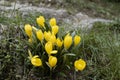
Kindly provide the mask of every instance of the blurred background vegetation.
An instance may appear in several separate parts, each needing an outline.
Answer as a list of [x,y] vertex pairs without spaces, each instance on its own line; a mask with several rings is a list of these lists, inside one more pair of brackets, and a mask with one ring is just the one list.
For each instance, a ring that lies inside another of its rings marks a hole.
[[[45,4],[46,5],[50,4],[51,7],[64,8],[68,10],[69,14],[74,14],[80,11],[87,14],[92,17],[100,17],[113,20],[113,22],[107,24],[99,22],[96,22],[93,27],[93,28],[88,31],[82,30],[78,28],[78,33],[81,34],[82,40],[81,45],[79,50],[80,54],[79,55],[83,57],[87,62],[87,66],[85,70],[76,74],[77,78],[77,80],[120,80],[120,29],[120,0],[50,0],[52,1],[45,0],[23,0],[25,1],[20,0],[22,4],[23,3],[27,2],[37,6],[41,2]],[[28,18],[23,17],[19,11],[14,11],[17,15],[11,18],[6,17],[7,12],[0,13],[0,64],[0,80],[36,80],[41,78],[37,78],[34,74],[30,72],[31,67],[30,64],[26,63],[27,60],[26,60],[25,56],[28,55],[27,52],[28,46],[27,48],[26,37],[23,30],[23,25],[27,23],[34,24],[35,24],[35,18],[41,14],[39,13],[34,14],[30,14],[26,17]],[[54,80],[72,80],[73,78],[73,72],[72,70],[70,71],[66,71],[59,76]],[[61,24],[61,29],[65,31],[66,30]],[[15,1],[13,0],[8,0],[11,1]]]
[[119,7],[120,9],[119,3],[120,1],[114,0],[66,0],[66,1],[68,4],[69,5],[73,6],[73,10],[76,10],[76,13],[78,11],[82,11],[89,15],[89,16],[96,17],[111,18],[116,15],[118,16],[120,11]]
[[[67,9],[70,14],[74,14],[78,12],[82,12],[81,11],[86,14],[93,17],[100,17],[108,19],[112,19],[116,17],[120,17],[120,13],[119,15],[120,9],[120,5],[119,7],[120,3],[120,0],[18,0],[22,3],[26,3],[26,2],[36,6],[37,6],[41,3],[46,5],[44,6],[48,5],[52,7],[59,8],[63,8]],[[12,1],[12,2],[16,0],[10,0],[8,1]]]

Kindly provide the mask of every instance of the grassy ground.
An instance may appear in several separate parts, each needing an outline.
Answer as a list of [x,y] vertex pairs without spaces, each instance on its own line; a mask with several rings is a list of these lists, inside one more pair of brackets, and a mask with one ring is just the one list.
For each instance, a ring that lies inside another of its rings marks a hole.
[[[65,72],[58,76],[57,76],[55,80],[101,80],[119,80],[120,78],[120,53],[120,21],[119,19],[109,24],[105,24],[98,22],[94,24],[93,28],[89,31],[81,30],[78,28],[78,32],[81,36],[82,40],[81,45],[79,51],[80,52],[78,56],[84,58],[87,62],[87,66],[84,71],[80,72],[74,73],[73,69],[68,71],[66,69]],[[26,55],[28,47],[26,43],[26,40],[27,38],[24,33],[23,28],[24,24],[28,23],[33,24],[35,24],[35,20],[38,15],[40,15],[39,13],[33,14],[29,14],[26,18],[21,15],[19,11],[16,11],[13,13],[11,13],[11,17],[15,12],[17,14],[16,16],[9,18],[5,16],[10,12],[8,12],[0,13],[0,24],[3,24],[1,25],[0,26],[0,35],[3,36],[0,40],[0,80],[27,80],[29,77],[29,80],[30,80],[33,78],[36,80],[35,74],[33,77],[33,73],[30,73],[31,69],[30,71],[31,66],[28,64],[27,64],[25,56],[29,55],[27,53]],[[89,11],[89,10],[93,9],[97,15],[97,16],[101,15],[104,11],[101,13],[97,7],[95,7],[96,3],[95,5],[96,2],[92,2],[87,5],[83,4],[80,2],[81,5],[79,6],[83,6],[85,8],[85,12]],[[117,9],[115,10],[111,5],[110,11],[109,9],[108,11],[110,15],[115,16],[113,17],[118,16],[119,18],[119,9]],[[106,10],[103,6],[102,8],[103,10],[105,9],[105,13],[106,15],[106,11],[108,8]],[[62,30],[65,31],[67,31],[63,28],[62,26]],[[112,3],[117,5],[120,3]],[[66,8],[70,10],[70,14],[71,13],[71,9],[68,8]],[[90,6],[88,8],[88,10],[86,6]],[[100,3],[99,5],[101,4],[102,7],[102,5],[102,3]],[[68,5],[72,5],[70,4],[65,4]],[[106,17],[105,14],[103,17]],[[74,6],[74,7],[78,8],[75,6]],[[111,11],[112,8],[113,11]],[[115,12],[115,13],[112,12],[116,11]],[[6,28],[3,27],[7,26],[6,27]],[[73,77],[76,76],[76,78]],[[6,26],[1,26],[4,25]]]

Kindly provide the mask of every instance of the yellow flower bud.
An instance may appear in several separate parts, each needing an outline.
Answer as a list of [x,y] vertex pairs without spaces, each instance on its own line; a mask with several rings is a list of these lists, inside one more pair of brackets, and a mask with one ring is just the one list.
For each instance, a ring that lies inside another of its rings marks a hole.
[[49,22],[50,26],[52,27],[56,25],[56,19],[55,18],[51,18]]
[[44,36],[42,31],[41,30],[37,30],[39,31],[36,31],[37,38],[41,41],[43,40]]
[[56,35],[58,32],[59,27],[56,25],[52,27],[52,33],[54,33]]
[[40,58],[39,59],[37,55],[33,56],[31,59],[31,63],[35,66],[42,66],[42,62]]
[[56,43],[58,47],[61,47],[63,43],[63,41],[62,41],[58,38],[57,37]]
[[53,56],[49,56],[49,58],[48,62],[50,66],[50,67],[54,67],[57,63],[57,58]]
[[51,32],[50,31],[46,32],[45,30],[44,35],[44,37],[46,41],[50,41],[49,40],[51,36]]
[[31,61],[32,57],[32,54],[30,50],[28,50],[29,57],[28,57]]
[[75,46],[79,44],[81,40],[80,36],[76,35],[74,38],[74,44]]
[[32,43],[32,38],[30,38],[29,37],[28,42]]
[[54,45],[56,42],[56,37],[53,33],[50,37],[49,41],[51,41]]
[[78,70],[82,71],[86,66],[86,62],[84,60],[80,59],[78,61],[77,59],[74,63],[75,69]]
[[71,36],[68,34],[67,34],[64,39],[64,46],[66,49],[70,48],[70,47],[72,44],[72,36]]
[[30,37],[32,36],[32,28],[30,24],[26,24],[24,28],[27,35]]
[[36,20],[37,24],[42,27],[45,27],[45,23],[44,25],[45,21],[45,20],[43,16],[39,16]]
[[48,41],[45,45],[45,49],[48,54],[49,55],[50,55],[53,48],[52,46],[52,42]]

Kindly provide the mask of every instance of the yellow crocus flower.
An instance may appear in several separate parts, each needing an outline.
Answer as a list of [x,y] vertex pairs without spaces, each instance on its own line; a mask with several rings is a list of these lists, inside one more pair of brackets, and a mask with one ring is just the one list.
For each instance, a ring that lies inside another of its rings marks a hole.
[[37,24],[42,27],[45,27],[45,23],[44,25],[45,22],[45,18],[43,16],[39,16],[36,20]]
[[81,40],[80,36],[76,35],[74,38],[74,44],[75,46],[79,44]]
[[45,30],[44,35],[44,37],[46,41],[50,41],[49,40],[51,36],[51,32],[50,31],[46,32]]
[[63,43],[63,41],[62,41],[58,38],[57,37],[56,43],[58,47],[61,47]]
[[40,56],[36,55],[32,57],[31,60],[32,65],[37,66],[42,66],[42,62],[40,58],[37,58]]
[[52,42],[48,41],[45,45],[45,49],[48,54],[49,55],[50,55],[53,48],[52,45],[53,47]]
[[50,37],[49,41],[51,41],[54,45],[56,42],[56,37],[53,33]]
[[39,31],[36,31],[37,38],[41,41],[43,40],[44,36],[42,31],[41,30],[37,30]]
[[64,39],[64,46],[66,49],[70,48],[70,47],[72,44],[72,36],[71,36],[68,34],[67,34]]
[[57,63],[57,58],[53,56],[49,56],[48,62],[50,66],[50,67],[54,67]]
[[56,25],[52,27],[52,33],[54,33],[56,35],[58,32],[59,27]]
[[40,58],[38,58],[38,55],[32,56],[32,52],[31,54],[30,50],[28,50],[29,57],[28,57],[31,61],[32,65],[37,66],[42,66],[42,62]]
[[30,24],[26,24],[24,27],[26,33],[30,38],[32,35],[32,28]]
[[82,59],[78,59],[80,60],[76,60],[74,63],[75,69],[78,70],[82,71],[86,66],[86,62]]
[[56,19],[55,18],[51,18],[49,22],[50,26],[52,27],[56,25]]
[[55,54],[59,51],[56,50],[53,50],[53,46],[51,41],[48,41],[45,45],[45,49],[48,55],[50,56],[51,54]]

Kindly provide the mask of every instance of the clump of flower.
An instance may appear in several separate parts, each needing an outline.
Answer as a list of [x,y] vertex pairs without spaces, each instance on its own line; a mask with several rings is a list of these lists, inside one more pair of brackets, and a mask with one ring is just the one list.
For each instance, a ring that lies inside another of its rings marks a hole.
[[[78,46],[79,46],[81,42],[81,37],[77,34],[72,35],[72,33],[70,32],[66,33],[65,36],[59,37],[58,33],[60,29],[55,18],[51,18],[48,23],[50,24],[48,24],[43,16],[38,16],[40,17],[36,18],[36,22],[38,26],[34,27],[34,25],[26,24],[25,24],[24,28],[25,32],[28,37],[29,49],[28,51],[29,55],[28,57],[31,63],[34,67],[41,67],[41,72],[52,72],[52,73],[56,71],[61,71],[64,67],[68,67],[69,66],[70,68],[75,67],[75,70],[79,70],[82,71],[86,67],[86,63],[83,59],[75,60],[78,59],[77,54],[78,52],[74,52],[80,47],[75,47]],[[73,57],[72,59],[70,58],[69,60],[69,57]],[[70,64],[72,63],[73,65]],[[49,67],[49,71],[48,69]],[[50,74],[51,76],[51,73]]]

